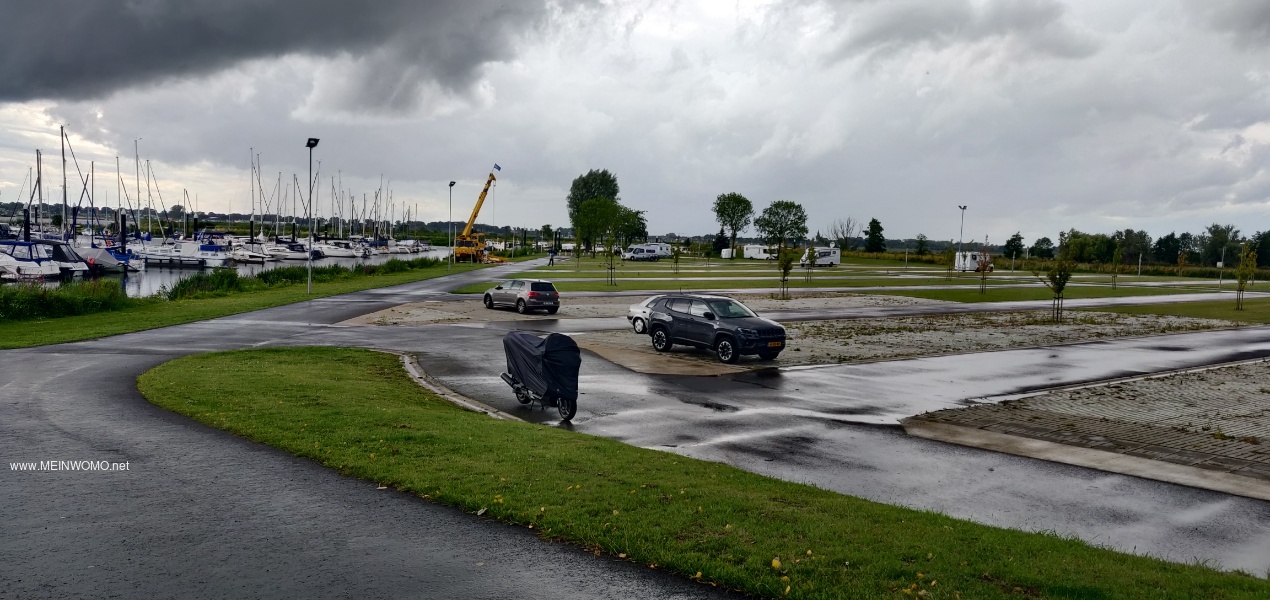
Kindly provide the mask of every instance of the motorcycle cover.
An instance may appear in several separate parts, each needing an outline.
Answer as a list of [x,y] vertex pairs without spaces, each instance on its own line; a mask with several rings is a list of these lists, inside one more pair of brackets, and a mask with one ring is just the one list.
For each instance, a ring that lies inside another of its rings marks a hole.
[[518,380],[528,389],[542,398],[566,399],[576,401],[578,394],[578,380],[581,360],[578,346],[570,337],[553,333],[543,338],[528,332],[512,331],[505,335],[503,339],[507,365],[507,372]]

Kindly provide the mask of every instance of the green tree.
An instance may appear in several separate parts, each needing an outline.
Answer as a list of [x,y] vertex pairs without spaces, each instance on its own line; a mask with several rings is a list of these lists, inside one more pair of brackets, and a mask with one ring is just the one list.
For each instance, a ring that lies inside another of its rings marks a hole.
[[1019,232],[1017,232],[1009,238],[1003,247],[1004,255],[1012,259],[1023,258],[1024,248],[1024,243],[1023,238]]
[[540,227],[540,232],[541,240],[552,244],[553,249],[554,247],[554,236],[555,232],[553,228],[550,224],[545,224]]
[[[570,189],[566,199],[569,219],[576,231],[580,229],[577,220],[583,203],[592,199],[606,199],[616,203],[620,201],[619,193],[620,189],[615,175],[606,170],[599,170],[591,169],[587,173],[576,178],[572,181]],[[588,248],[593,247],[594,239],[584,237],[578,232],[578,242]]]
[[619,205],[614,217],[614,224],[613,237],[620,247],[625,247],[637,239],[644,239],[648,237],[646,220],[644,216],[644,211],[638,211]]
[[728,248],[728,239],[726,235],[725,229],[722,225],[718,233],[715,237],[712,246],[712,254],[720,254],[722,250]]
[[1063,318],[1063,304],[1065,288],[1071,276],[1075,266],[1070,260],[1059,260],[1053,264],[1043,276],[1038,271],[1033,271],[1033,275],[1042,281],[1051,291],[1053,295],[1051,316],[1055,323],[1061,323]]
[[1117,243],[1113,253],[1113,259],[1110,264],[1113,290],[1117,288],[1117,284],[1118,276],[1122,270],[1123,256],[1123,251],[1121,243]]
[[765,209],[754,221],[754,226],[766,242],[777,246],[781,249],[785,248],[788,241],[806,238],[808,232],[806,212],[800,204],[792,201],[775,201]]
[[730,232],[729,247],[734,249],[733,258],[736,258],[736,239],[739,231],[743,231],[749,226],[754,215],[753,205],[746,197],[737,193],[725,193],[718,196],[715,201],[713,208],[716,218],[720,225]]
[[578,249],[584,248],[594,254],[595,242],[611,231],[621,206],[614,200],[602,197],[589,199],[581,203],[573,220],[577,238],[582,246]]
[[952,239],[950,241],[941,254],[942,261],[946,264],[947,273],[946,274],[947,279],[951,280],[954,270],[956,262],[956,248]]
[[1151,252],[1152,238],[1146,231],[1129,229],[1126,229],[1115,234],[1112,236],[1116,238],[1122,243],[1123,256],[1126,258],[1132,258],[1134,262],[1144,260]]
[[928,245],[928,237],[919,233],[916,237],[916,242],[915,253],[919,256],[924,256],[930,253]]
[[1176,261],[1182,266],[1189,264],[1194,264],[1200,262],[1200,255],[1196,248],[1203,248],[1203,240],[1199,239],[1194,235],[1188,232],[1180,234],[1177,238],[1178,255]]
[[1055,252],[1054,244],[1051,239],[1047,237],[1042,237],[1037,239],[1031,247],[1029,252],[1030,256],[1040,259],[1053,259]]
[[1236,310],[1244,310],[1244,295],[1246,290],[1251,284],[1255,275],[1257,266],[1257,255],[1256,246],[1251,243],[1244,243],[1239,251],[1239,261],[1236,271],[1237,285]]
[[865,252],[876,253],[886,252],[886,242],[883,233],[883,228],[878,219],[874,218],[870,220],[865,233]]
[[184,206],[177,204],[179,205],[173,205],[167,210],[169,220],[174,221],[183,221],[185,214]]
[[778,252],[778,267],[781,273],[780,286],[780,300],[790,300],[789,287],[789,275],[792,270],[793,265],[798,258],[797,254],[793,249],[781,248]]
[[1218,262],[1223,261],[1228,249],[1236,245],[1240,236],[1239,230],[1233,225],[1222,225],[1214,223],[1207,227],[1205,232],[1207,235],[1202,246],[1196,249],[1201,253],[1201,262],[1205,265],[1214,265]]
[[1260,267],[1270,266],[1270,230],[1267,231],[1257,232],[1247,241],[1258,254],[1257,265]]
[[56,229],[60,229],[63,223],[62,220],[62,215],[59,213],[54,213],[50,218],[50,223],[52,227]]
[[1152,246],[1151,251],[1151,255],[1154,260],[1168,264],[1173,264],[1177,262],[1177,257],[1180,250],[1178,236],[1174,231],[1169,234],[1161,237],[1156,240]]

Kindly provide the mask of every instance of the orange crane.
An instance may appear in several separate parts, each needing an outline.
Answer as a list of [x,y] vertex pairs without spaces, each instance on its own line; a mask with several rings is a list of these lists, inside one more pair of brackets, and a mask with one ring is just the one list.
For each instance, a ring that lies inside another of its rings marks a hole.
[[495,262],[500,263],[507,261],[503,258],[491,255],[486,250],[485,233],[473,233],[473,227],[491,186],[496,180],[495,173],[491,170],[484,187],[478,198],[477,202],[462,232],[455,236],[455,260],[459,262],[488,263]]

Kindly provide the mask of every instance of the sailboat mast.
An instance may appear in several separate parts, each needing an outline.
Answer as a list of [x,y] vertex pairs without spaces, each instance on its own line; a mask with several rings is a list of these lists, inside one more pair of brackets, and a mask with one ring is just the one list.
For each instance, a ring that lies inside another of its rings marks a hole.
[[[138,203],[140,206],[139,163],[139,138],[134,140],[134,155],[136,167],[136,194],[138,198]],[[152,209],[148,205],[146,213],[146,231],[148,232],[152,231],[151,215]]]
[[251,189],[251,210],[249,220],[249,243],[254,242],[254,221],[256,205],[255,194],[256,189],[255,185],[256,173],[256,169],[254,147],[249,148],[250,167],[249,182]]

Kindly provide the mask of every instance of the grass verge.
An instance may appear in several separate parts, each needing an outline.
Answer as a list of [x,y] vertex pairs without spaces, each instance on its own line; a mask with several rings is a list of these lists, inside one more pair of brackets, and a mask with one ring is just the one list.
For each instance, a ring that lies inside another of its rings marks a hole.
[[895,597],[956,598],[1049,597],[1077,598],[1253,598],[1270,596],[1270,582],[1243,575],[1117,553],[1056,536],[992,528],[926,512],[885,505],[757,475],[722,464],[706,462],[549,427],[497,420],[456,408],[413,384],[394,356],[354,349],[307,348],[237,351],[185,357],[157,367],[138,378],[139,390],[156,405],[337,469],[342,473],[388,485],[470,512],[532,528],[546,538],[561,540],[706,582],[762,596],[804,598],[891,598]]
[[[986,294],[981,294],[976,286],[970,289],[908,290],[898,288],[872,293],[968,303],[981,302],[1048,300],[1052,299],[1052,294],[1047,288],[1041,287],[1020,288],[1016,287],[989,287]],[[1065,292],[1065,299],[1120,297],[1176,294],[1210,290],[1195,290],[1183,288],[1159,287],[1137,287],[1121,286],[1116,289],[1104,286],[1071,286]]]
[[1229,320],[1230,321],[1253,323],[1270,323],[1270,299],[1260,298],[1246,299],[1244,303],[1245,309],[1241,311],[1235,311],[1235,300],[1232,293],[1224,299],[1215,301],[1105,308],[1096,309],[1105,312],[1115,312],[1127,314],[1152,314]]
[[78,341],[199,321],[305,301],[311,299],[419,281],[479,267],[459,264],[450,272],[443,263],[438,266],[401,272],[354,278],[314,284],[312,294],[306,294],[305,285],[293,285],[205,298],[165,301],[155,298],[137,299],[125,308],[107,312],[47,319],[0,322],[0,349],[17,348]]

